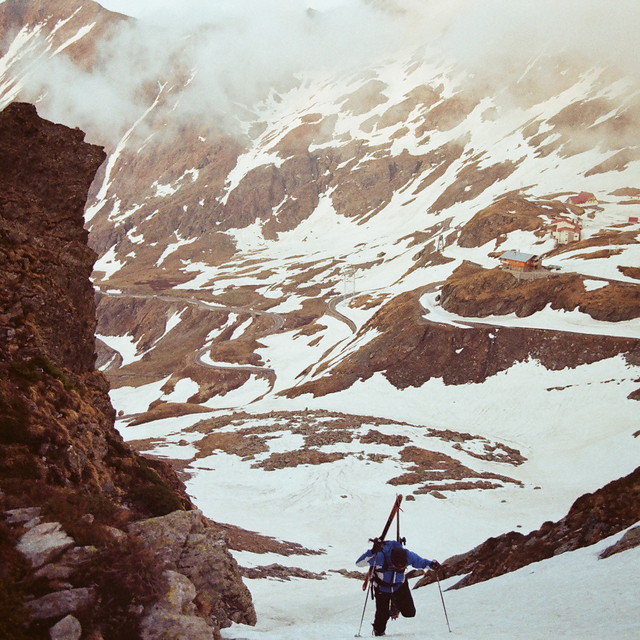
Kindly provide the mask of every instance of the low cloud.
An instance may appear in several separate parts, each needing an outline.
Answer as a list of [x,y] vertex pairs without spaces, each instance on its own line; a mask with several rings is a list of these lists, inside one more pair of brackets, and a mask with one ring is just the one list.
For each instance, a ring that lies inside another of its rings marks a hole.
[[628,73],[636,72],[640,49],[638,45],[637,27],[640,16],[640,5],[624,0],[468,0],[457,18],[452,20],[441,42],[441,46],[469,66],[476,66],[490,60],[497,62],[517,60],[530,61],[532,57],[564,54],[574,56],[583,66],[615,64],[625,68]]
[[199,118],[200,122],[231,123],[241,104],[249,108],[268,96],[273,87],[291,87],[291,78],[308,73],[330,73],[374,65],[425,45],[458,62],[468,72],[497,84],[515,82],[535,57],[567,55],[582,67],[615,64],[637,79],[640,58],[636,29],[640,15],[640,7],[625,0],[358,0],[324,3],[326,10],[317,11],[301,0],[182,0],[178,3],[167,0],[154,4],[154,12],[124,25],[109,41],[103,43],[91,72],[79,70],[64,54],[48,59],[44,57],[31,69],[25,92],[29,100],[39,100],[49,118],[118,139],[160,95],[167,117]]
[[107,41],[101,43],[96,62],[89,73],[79,69],[63,54],[52,57],[41,56],[35,66],[30,63],[24,91],[25,98],[39,103],[46,117],[87,129],[109,130],[117,139],[145,111],[164,86],[163,104],[175,114],[198,115],[204,121],[231,120],[239,105],[250,107],[268,96],[273,87],[291,87],[293,78],[308,73],[331,72],[362,67],[391,56],[403,44],[402,29],[393,27],[403,18],[391,17],[359,0],[349,0],[332,9],[321,12],[288,0],[246,0],[242,3],[190,1],[176,10],[168,3],[150,19],[129,20]]

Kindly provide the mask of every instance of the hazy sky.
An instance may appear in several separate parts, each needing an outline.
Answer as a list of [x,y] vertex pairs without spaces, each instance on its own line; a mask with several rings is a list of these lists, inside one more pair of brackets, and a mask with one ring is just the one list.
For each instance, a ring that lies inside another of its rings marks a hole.
[[[630,60],[632,69],[640,59],[640,39],[637,34],[640,17],[640,3],[636,0],[99,0],[104,7],[153,22],[185,25],[219,21],[229,17],[260,21],[270,28],[277,22],[282,25],[292,17],[302,14],[309,7],[338,16],[342,25],[350,23],[356,37],[363,27],[373,26],[373,36],[383,26],[392,31],[405,30],[404,40],[416,40],[416,44],[432,44],[435,36],[444,35],[444,47],[459,57],[479,57],[487,51],[492,59],[495,53],[502,55],[540,55],[563,49],[582,50],[588,56],[613,57]],[[405,13],[405,20],[400,19],[399,8]],[[275,39],[281,35],[276,28]]]
[[[108,9],[128,15],[141,18],[200,10],[204,8],[223,10],[243,4],[242,0],[215,0],[207,2],[202,0],[99,0],[99,4]],[[354,1],[352,0],[290,0],[288,4],[321,10],[326,10]],[[249,6],[253,3],[245,0],[244,4]]]

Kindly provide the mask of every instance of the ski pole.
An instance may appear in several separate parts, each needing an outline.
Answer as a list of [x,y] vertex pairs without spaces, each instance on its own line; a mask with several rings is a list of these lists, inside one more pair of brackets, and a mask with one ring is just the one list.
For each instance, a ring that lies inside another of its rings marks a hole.
[[439,590],[442,603],[446,620],[449,632],[451,633],[451,629],[447,612],[440,583],[437,569],[436,571],[436,578]]
[[354,636],[357,637],[361,637],[361,631],[363,622],[368,601],[370,593],[373,587],[371,582],[369,582],[369,587],[370,588],[366,589],[365,601],[361,618],[360,625],[358,631],[358,633]]

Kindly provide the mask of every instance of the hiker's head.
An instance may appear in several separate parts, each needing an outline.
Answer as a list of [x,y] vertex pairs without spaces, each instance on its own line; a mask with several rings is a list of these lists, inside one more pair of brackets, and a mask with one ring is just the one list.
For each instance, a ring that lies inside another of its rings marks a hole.
[[407,565],[407,554],[405,549],[398,547],[391,550],[390,559],[393,566],[399,569],[404,569]]

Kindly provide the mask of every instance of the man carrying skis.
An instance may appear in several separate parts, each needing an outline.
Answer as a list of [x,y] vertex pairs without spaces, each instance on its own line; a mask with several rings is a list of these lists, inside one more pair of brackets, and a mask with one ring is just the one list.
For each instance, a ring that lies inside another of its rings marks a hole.
[[436,560],[427,560],[404,548],[400,542],[391,540],[383,542],[379,539],[374,539],[372,549],[368,550],[356,561],[356,565],[362,567],[368,565],[373,568],[372,578],[375,589],[376,611],[373,626],[374,636],[383,636],[390,616],[396,617],[400,612],[404,617],[414,617],[416,612],[415,607],[408,583],[405,579],[405,571],[408,565],[421,569],[428,567],[437,570],[440,565]]

